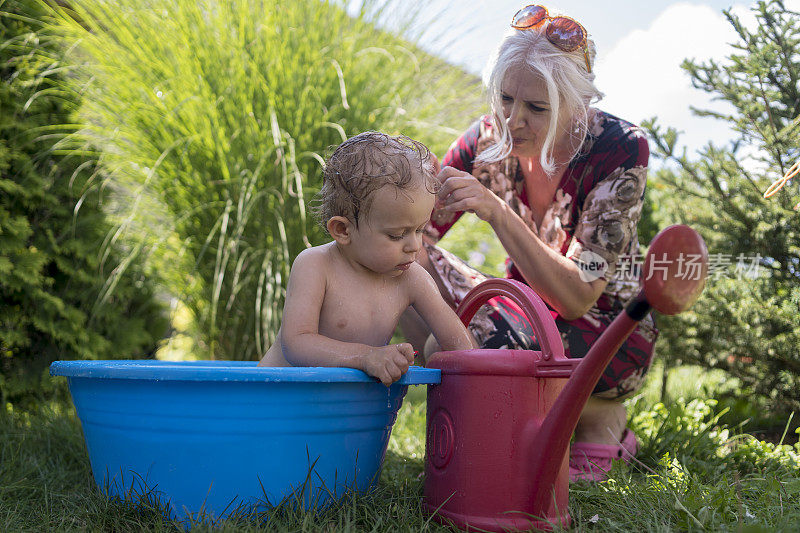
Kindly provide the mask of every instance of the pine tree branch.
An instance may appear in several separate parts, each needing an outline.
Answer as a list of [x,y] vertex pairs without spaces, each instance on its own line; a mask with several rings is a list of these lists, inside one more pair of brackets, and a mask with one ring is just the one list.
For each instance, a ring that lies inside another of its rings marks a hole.
[[742,166],[736,158],[733,158],[733,163],[737,166],[738,174],[746,178],[751,187],[753,191],[757,196],[761,197],[763,193],[760,187],[756,183],[749,172]]

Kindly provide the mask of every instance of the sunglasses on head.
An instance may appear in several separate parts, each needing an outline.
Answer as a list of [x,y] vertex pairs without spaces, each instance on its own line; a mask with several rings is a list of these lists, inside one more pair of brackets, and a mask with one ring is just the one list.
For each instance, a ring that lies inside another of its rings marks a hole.
[[563,16],[550,17],[546,8],[540,5],[528,5],[517,12],[510,23],[512,28],[522,30],[537,28],[547,22],[544,32],[546,37],[554,46],[565,52],[571,52],[582,47],[587,70],[591,74],[591,69],[588,56],[587,33],[584,27],[573,19]]

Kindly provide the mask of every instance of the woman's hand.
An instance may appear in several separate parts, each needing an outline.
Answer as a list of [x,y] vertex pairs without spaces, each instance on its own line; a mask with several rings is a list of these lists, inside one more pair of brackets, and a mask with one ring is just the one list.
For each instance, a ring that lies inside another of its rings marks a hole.
[[504,202],[491,191],[485,187],[473,176],[449,166],[443,168],[438,175],[438,179],[442,183],[442,187],[437,194],[437,207],[453,212],[467,211],[476,214],[481,219],[491,224],[502,208]]

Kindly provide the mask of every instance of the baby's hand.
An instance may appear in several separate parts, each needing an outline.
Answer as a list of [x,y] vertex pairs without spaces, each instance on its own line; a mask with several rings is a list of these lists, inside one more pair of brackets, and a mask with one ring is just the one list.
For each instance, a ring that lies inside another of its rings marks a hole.
[[377,378],[387,387],[396,381],[400,379],[414,361],[414,351],[412,346],[407,343],[399,344],[373,348],[367,356],[364,362],[364,366],[363,370],[370,375]]

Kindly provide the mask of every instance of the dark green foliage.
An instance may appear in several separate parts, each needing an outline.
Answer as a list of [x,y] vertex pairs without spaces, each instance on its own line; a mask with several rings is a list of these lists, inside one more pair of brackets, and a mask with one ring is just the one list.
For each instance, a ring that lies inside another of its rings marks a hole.
[[653,239],[660,229],[656,220],[656,216],[655,212],[656,206],[653,197],[654,195],[650,187],[650,183],[648,183],[648,187],[646,188],[641,217],[637,227],[640,246],[648,246],[651,240]]
[[[759,23],[751,30],[744,27],[735,15],[725,13],[740,36],[733,53],[724,62],[695,63],[687,60],[683,66],[692,78],[693,84],[732,106],[731,113],[697,112],[729,122],[740,137],[729,150],[709,145],[693,160],[675,152],[677,133],[671,129],[664,131],[653,122],[647,125],[655,141],[655,153],[668,160],[670,165],[652,179],[652,196],[660,223],[685,222],[698,230],[707,241],[712,266],[723,269],[710,277],[704,294],[690,313],[661,319],[662,335],[657,350],[672,361],[695,362],[710,368],[722,368],[740,380],[743,396],[754,392],[769,406],[785,410],[800,408],[800,214],[791,208],[798,200],[796,179],[771,199],[762,198],[764,190],[800,157],[800,15],[786,10],[781,1],[760,2],[754,9]],[[754,262],[758,267],[760,278],[747,275]]]
[[101,210],[99,192],[89,186],[96,162],[84,157],[59,155],[56,145],[65,130],[50,125],[69,123],[74,104],[58,88],[62,75],[55,64],[44,62],[39,52],[48,45],[36,34],[38,12],[34,2],[16,1],[0,2],[0,200],[0,392],[4,401],[20,400],[37,387],[47,364],[56,359],[136,357],[151,351],[166,329],[161,305],[156,303],[151,286],[144,281],[141,270],[133,262],[114,290],[114,296],[101,303],[107,273],[119,266],[121,251],[102,245],[111,227]]

